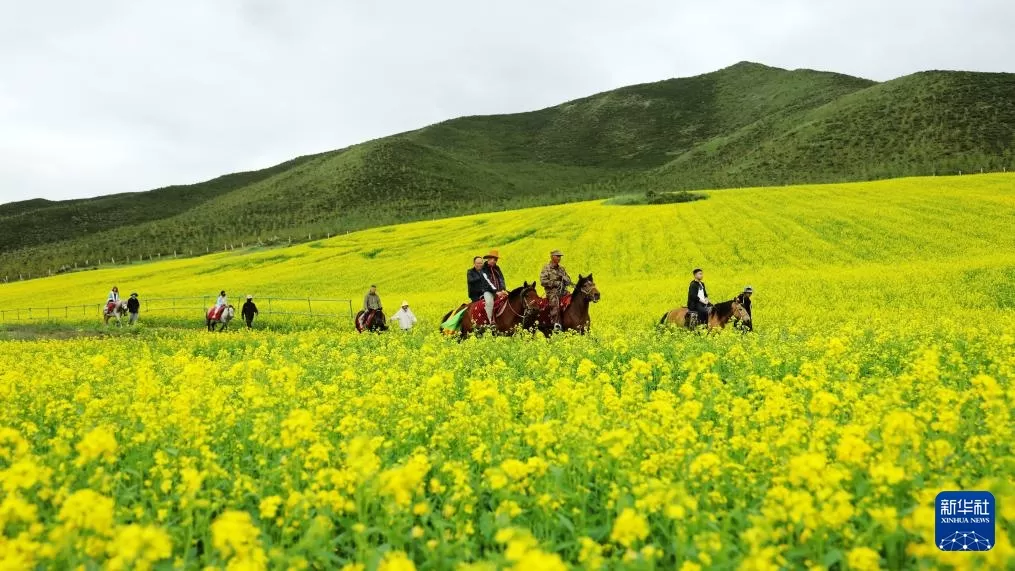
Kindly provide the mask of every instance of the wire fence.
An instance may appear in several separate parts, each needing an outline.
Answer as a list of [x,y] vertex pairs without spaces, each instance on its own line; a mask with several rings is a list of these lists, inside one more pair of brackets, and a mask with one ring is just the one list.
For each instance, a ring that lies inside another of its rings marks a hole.
[[[320,318],[353,318],[352,299],[271,297],[260,297],[253,300],[257,306],[259,319],[268,316],[298,316]],[[0,322],[47,321],[76,318],[103,317],[106,303],[44,307],[33,307],[9,309],[0,309]],[[213,296],[192,296],[187,297],[139,298],[140,304],[139,315],[168,315],[203,319],[217,299]]]

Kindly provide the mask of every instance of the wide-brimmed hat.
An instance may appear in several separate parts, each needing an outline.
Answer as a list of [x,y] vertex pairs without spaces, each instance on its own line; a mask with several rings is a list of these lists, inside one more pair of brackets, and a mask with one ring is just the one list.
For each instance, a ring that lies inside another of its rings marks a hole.
[[482,257],[485,259],[491,259],[489,258],[499,259],[499,251],[497,250],[490,250],[490,252],[486,255]]
[[253,298],[253,296],[249,294],[245,298],[249,300]]
[[405,300],[404,299],[401,305],[402,307],[406,307],[409,306],[409,302]]
[[131,297],[136,297],[139,295],[135,292],[130,294]]
[[552,256],[563,256],[563,253],[559,250],[554,250],[549,254]]
[[753,288],[749,285],[744,288],[743,293],[753,293]]

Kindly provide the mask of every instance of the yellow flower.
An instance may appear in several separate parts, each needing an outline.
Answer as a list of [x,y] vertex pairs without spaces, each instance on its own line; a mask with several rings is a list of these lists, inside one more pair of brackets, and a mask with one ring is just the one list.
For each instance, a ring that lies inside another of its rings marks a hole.
[[880,556],[877,551],[866,547],[858,547],[849,551],[847,555],[847,562],[850,570],[861,571],[876,571],[880,569]]
[[388,552],[381,561],[378,567],[378,571],[415,571],[416,567],[413,561],[403,552],[399,551]]
[[260,502],[259,507],[261,519],[271,519],[275,517],[278,509],[282,502],[282,497],[275,495],[266,498]]
[[57,518],[70,530],[87,530],[103,535],[109,535],[113,534],[114,508],[114,500],[97,493],[89,489],[84,489],[73,493],[62,505]]
[[611,533],[611,540],[620,544],[626,547],[630,547],[638,541],[644,540],[649,534],[650,530],[647,520],[642,516],[630,508],[625,508],[615,521]]
[[81,466],[93,460],[100,459],[108,464],[116,461],[117,443],[114,435],[111,430],[105,427],[97,427],[89,432],[75,447],[79,454],[77,464]]
[[235,570],[241,569],[250,570],[266,569],[267,563],[267,558],[259,540],[260,530],[253,525],[250,515],[246,512],[229,510],[223,513],[211,524],[212,544],[225,558],[229,559],[228,569]]
[[115,570],[131,568],[144,570],[151,569],[154,563],[169,558],[172,553],[172,543],[167,533],[163,530],[156,527],[133,524],[119,528],[113,540],[107,546],[107,552],[111,559],[106,564],[110,570]]

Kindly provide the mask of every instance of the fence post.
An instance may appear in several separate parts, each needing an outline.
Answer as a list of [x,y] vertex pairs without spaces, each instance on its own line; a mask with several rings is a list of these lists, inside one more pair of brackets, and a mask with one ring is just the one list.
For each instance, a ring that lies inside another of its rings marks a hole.
[[267,297],[268,305],[268,312],[266,313],[270,314],[272,313],[271,304],[271,299],[273,299],[269,297],[268,299]]
[[308,297],[307,299],[308,303],[308,311],[310,315],[311,317],[312,315],[312,309],[311,302],[311,298]]
[[174,316],[176,315],[176,297],[172,298],[172,311]]
[[65,306],[65,318],[68,318],[69,316],[69,306]]
[[349,306],[349,317],[352,318],[354,317],[352,305],[352,300],[346,300]]

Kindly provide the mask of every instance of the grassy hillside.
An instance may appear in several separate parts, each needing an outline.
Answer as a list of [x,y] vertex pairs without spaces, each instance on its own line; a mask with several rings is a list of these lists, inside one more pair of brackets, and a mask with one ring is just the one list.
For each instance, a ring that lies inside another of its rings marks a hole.
[[28,201],[0,206],[0,276],[35,276],[115,260],[174,253],[196,254],[248,243],[272,244],[402,222],[597,198],[642,191],[856,180],[1012,166],[1012,134],[1015,130],[1015,75],[944,72],[917,74],[882,84],[838,74],[805,70],[788,71],[745,62],[710,74],[622,88],[538,111],[509,115],[461,118],[338,151],[300,158],[262,171],[229,175],[202,184],[68,202]]

